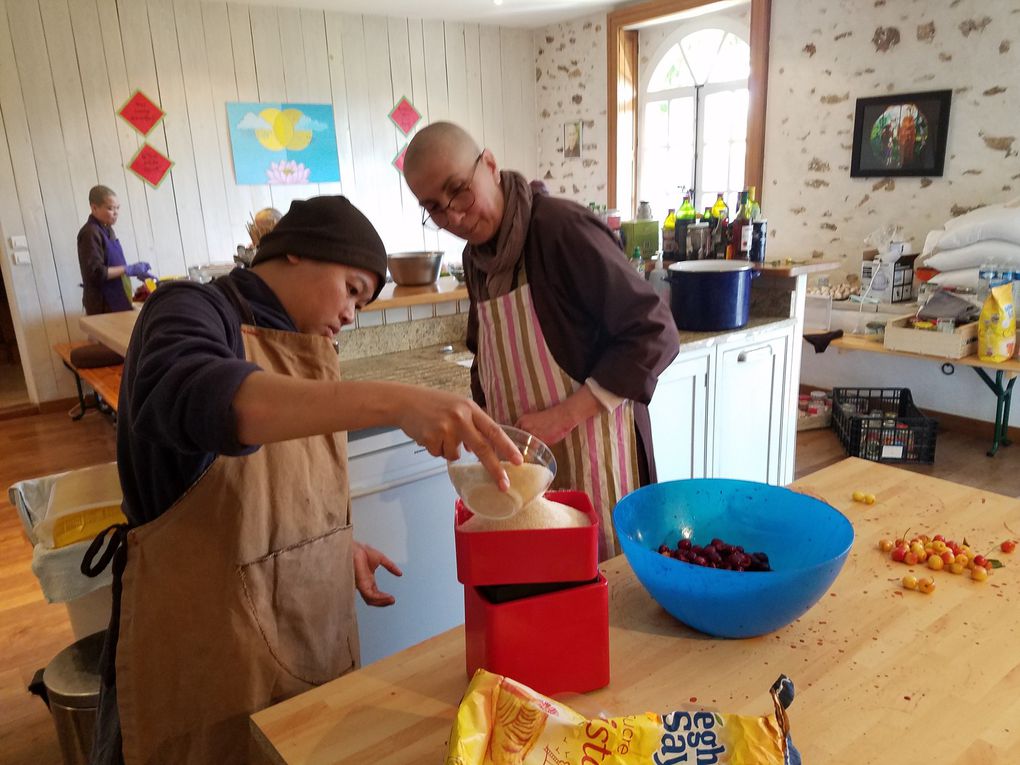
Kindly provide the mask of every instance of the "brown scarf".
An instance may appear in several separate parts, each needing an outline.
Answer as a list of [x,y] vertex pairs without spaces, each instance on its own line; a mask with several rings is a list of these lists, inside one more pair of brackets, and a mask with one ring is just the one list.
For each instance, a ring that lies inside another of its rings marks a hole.
[[504,213],[496,240],[479,245],[467,245],[464,251],[464,265],[467,283],[476,302],[484,301],[504,295],[512,291],[519,264],[523,255],[523,248],[530,222],[533,195],[530,186],[523,176],[513,171],[501,171],[501,186],[504,197]]

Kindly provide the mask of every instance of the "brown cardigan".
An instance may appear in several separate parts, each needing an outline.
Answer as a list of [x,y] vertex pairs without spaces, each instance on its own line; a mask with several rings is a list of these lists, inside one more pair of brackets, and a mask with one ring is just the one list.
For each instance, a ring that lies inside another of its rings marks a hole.
[[[609,229],[586,209],[569,200],[537,195],[533,196],[532,215],[522,257],[539,322],[552,355],[560,367],[581,384],[590,376],[606,390],[635,402],[635,420],[642,447],[646,480],[654,481],[655,475],[647,408],[659,375],[678,354],[679,336],[669,308],[629,264]],[[477,353],[478,321],[476,308],[477,280],[485,277],[465,260],[465,275],[471,301],[466,340],[469,350]],[[472,367],[472,394],[477,403],[485,405],[476,362]]]

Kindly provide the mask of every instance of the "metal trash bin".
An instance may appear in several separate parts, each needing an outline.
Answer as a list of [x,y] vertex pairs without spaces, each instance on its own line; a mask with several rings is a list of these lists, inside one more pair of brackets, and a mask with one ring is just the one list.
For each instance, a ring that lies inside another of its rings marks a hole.
[[101,675],[100,668],[100,658],[106,634],[105,630],[82,638],[60,652],[45,668],[43,678],[55,727],[64,765],[87,765],[91,754],[99,696]]

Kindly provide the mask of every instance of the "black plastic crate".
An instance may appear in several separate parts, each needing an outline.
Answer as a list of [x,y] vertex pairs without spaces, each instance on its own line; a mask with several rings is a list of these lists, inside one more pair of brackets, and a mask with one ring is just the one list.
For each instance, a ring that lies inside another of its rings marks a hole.
[[883,463],[919,463],[930,464],[934,462],[937,430],[937,421],[923,415],[913,404],[910,389],[888,388],[835,388],[832,392],[832,425],[848,455]]

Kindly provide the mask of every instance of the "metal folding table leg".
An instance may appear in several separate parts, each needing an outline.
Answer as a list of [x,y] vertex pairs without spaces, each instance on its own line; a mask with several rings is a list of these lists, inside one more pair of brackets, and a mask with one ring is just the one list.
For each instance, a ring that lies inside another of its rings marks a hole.
[[70,416],[73,421],[78,421],[84,416],[88,406],[85,400],[81,379],[77,371],[64,361],[65,367],[72,373],[75,380],[78,400],[78,413]]
[[1004,370],[996,370],[996,377],[994,382],[984,369],[974,367],[976,372],[996,396],[996,415],[995,419],[992,448],[987,452],[987,456],[995,456],[1000,446],[1009,446],[1012,442],[1008,437],[1009,415],[1011,404],[1011,396],[1016,379],[1015,375],[1011,376],[1007,384],[1003,386]]

